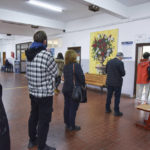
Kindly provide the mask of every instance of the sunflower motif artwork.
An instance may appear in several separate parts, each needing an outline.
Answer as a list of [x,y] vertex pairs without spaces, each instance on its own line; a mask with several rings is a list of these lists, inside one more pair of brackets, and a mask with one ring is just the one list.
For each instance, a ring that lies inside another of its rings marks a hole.
[[109,60],[115,57],[117,52],[117,48],[118,34],[118,29],[113,29],[115,30],[110,30],[98,32],[91,33],[90,53],[90,73],[94,73],[105,74],[105,66],[108,60]]

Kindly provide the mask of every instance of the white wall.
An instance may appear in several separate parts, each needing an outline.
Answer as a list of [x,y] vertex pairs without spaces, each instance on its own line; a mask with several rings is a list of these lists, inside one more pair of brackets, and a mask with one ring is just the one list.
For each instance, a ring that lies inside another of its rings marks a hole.
[[14,53],[16,57],[16,44],[28,42],[32,42],[32,37],[24,36],[12,36],[12,38],[8,39],[6,39],[0,40],[0,45],[1,59],[1,65],[3,65],[2,62],[3,58],[2,57],[2,53],[5,52],[6,52],[6,59],[10,59],[9,60],[13,65],[14,63],[15,58],[14,60],[11,56],[11,52],[15,52]]
[[[126,41],[133,41],[133,45],[130,54],[132,57],[132,59],[124,62],[125,64],[126,75],[124,78],[122,93],[130,95],[132,98],[133,94],[134,82],[135,61],[135,46],[137,42],[138,41],[143,43],[146,42],[150,42],[150,18],[135,20],[136,21],[130,20],[122,20],[114,19],[114,17],[110,18],[107,22],[105,17],[104,20],[100,19],[100,18],[95,18],[95,21],[92,17],[92,23],[89,17],[89,23],[87,19],[85,25],[84,22],[86,20],[80,20],[74,21],[68,24],[68,29],[66,34],[62,35],[60,35],[62,38],[63,44],[61,49],[64,54],[67,49],[67,47],[77,46],[81,46],[81,53],[82,59],[89,59],[90,35],[91,32],[100,31],[119,28],[118,50],[118,51],[122,51],[122,47],[121,42]],[[94,29],[94,24],[96,21],[95,27]],[[99,23],[98,24],[98,19],[99,19]]]
[[[115,17],[111,17],[110,15],[104,15],[104,14],[100,16],[99,15],[92,17],[84,19],[78,20],[73,21],[68,23],[66,30],[66,33],[51,37],[48,38],[50,39],[54,39],[59,38],[63,45],[56,48],[55,56],[56,56],[58,52],[63,52],[64,55],[68,47],[81,46],[81,52],[82,60],[84,60],[84,62],[88,62],[89,57],[90,37],[90,33],[98,31],[109,30],[118,28],[119,30],[118,47],[118,51],[122,51],[122,47],[121,42],[126,41],[133,41],[133,45],[131,49],[130,54],[132,57],[132,59],[128,61],[124,61],[125,65],[126,72],[126,76],[124,78],[122,93],[130,95],[132,98],[133,94],[134,81],[135,61],[135,46],[137,42],[150,42],[150,18],[146,17],[145,19],[141,18],[137,19],[139,20],[133,19],[126,19],[122,20]],[[4,51],[8,52],[6,57],[10,57],[10,52],[13,51],[15,52],[15,44],[20,43],[32,41],[32,37],[16,37],[15,40],[9,41],[0,41],[0,52]]]

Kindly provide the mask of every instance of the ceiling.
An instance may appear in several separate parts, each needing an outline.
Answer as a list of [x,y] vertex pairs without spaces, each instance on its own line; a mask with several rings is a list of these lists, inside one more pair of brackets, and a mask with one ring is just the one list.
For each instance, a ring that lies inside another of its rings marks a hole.
[[137,5],[147,3],[145,2],[150,2],[150,0],[116,0],[119,2],[129,7]]
[[[50,10],[45,9],[34,6],[28,3],[27,4],[27,0],[14,0],[11,2],[12,0],[0,0],[0,8],[2,8],[17,11],[32,15],[34,15],[46,18],[53,19],[66,22],[67,21],[69,21],[77,19],[91,16],[96,14],[98,14],[88,10],[88,3],[83,1],[84,0],[42,0],[42,2],[46,2],[44,3],[55,5],[59,7],[63,8],[64,11],[62,13],[58,12],[54,12]],[[103,13],[102,9],[101,11],[97,13]]]
[[[31,5],[27,2],[29,0],[0,0],[0,33],[4,33],[4,34],[8,33],[20,35],[33,35],[33,33],[38,29],[31,28],[31,24],[35,25],[40,22],[42,23],[37,25],[39,26],[38,30],[43,29],[48,32],[48,34],[54,35],[55,34],[59,34],[63,32],[63,29],[65,29],[63,25],[73,20],[76,20],[106,13],[112,15],[119,13],[121,14],[122,18],[126,18],[126,11],[125,13],[126,8],[134,6],[148,2],[150,2],[150,0],[116,0],[116,1],[118,5],[113,4],[114,0],[38,0],[49,4],[55,5],[64,9],[62,10],[65,10],[61,13],[59,12],[55,12],[45,9]],[[88,5],[89,7],[91,1],[96,1],[100,3],[100,4],[105,7],[100,7],[100,11],[96,12],[91,12],[93,11],[88,10]],[[2,14],[2,10],[9,10],[6,14],[5,11]],[[61,28],[60,26],[61,22],[63,24]],[[112,12],[111,9],[117,11]],[[116,10],[116,8],[118,8],[121,10]],[[28,16],[32,18],[28,19]],[[113,7],[115,8],[110,8]],[[43,25],[46,24],[45,26]]]

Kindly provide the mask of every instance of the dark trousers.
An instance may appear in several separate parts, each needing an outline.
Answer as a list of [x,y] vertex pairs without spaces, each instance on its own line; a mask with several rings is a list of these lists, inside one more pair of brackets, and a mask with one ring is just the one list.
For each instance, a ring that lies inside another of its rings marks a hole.
[[71,95],[72,97],[72,93],[64,93],[64,97],[65,101],[64,106],[64,123],[69,127],[73,127],[74,128],[75,127],[75,123],[76,113],[78,109],[79,105],[79,103],[73,101]]
[[0,150],[10,150],[10,140],[9,129],[8,122],[6,114],[2,100],[2,87],[0,84]]
[[108,86],[107,89],[107,95],[106,106],[106,110],[110,110],[110,106],[113,93],[114,91],[115,97],[114,106],[114,110],[115,112],[119,112],[119,106],[120,102],[121,90],[122,87],[121,86],[117,87],[113,86]]
[[28,124],[29,126],[29,136],[31,141],[36,141],[34,140],[38,139],[38,147],[41,149],[43,149],[45,146],[47,138],[47,136],[49,128],[49,123],[51,120],[52,108],[53,102],[53,98],[52,96],[43,98],[37,98],[31,95],[30,94],[31,104],[31,111]]
[[55,87],[58,88],[58,87],[61,82],[61,76],[57,76],[55,79]]

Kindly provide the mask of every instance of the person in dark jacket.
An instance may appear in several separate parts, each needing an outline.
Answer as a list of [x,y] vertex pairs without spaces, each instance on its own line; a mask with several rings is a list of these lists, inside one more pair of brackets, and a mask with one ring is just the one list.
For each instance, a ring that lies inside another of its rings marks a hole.
[[35,147],[33,146],[38,146],[38,150],[56,150],[56,149],[47,145],[46,144],[47,136],[49,128],[49,124],[51,120],[51,117],[53,109],[53,103],[54,87],[53,82],[57,74],[57,66],[51,53],[46,50],[47,38],[47,34],[43,31],[39,31],[34,34],[34,41],[31,46],[27,51],[26,49],[27,63],[27,70],[26,68],[28,82],[28,86],[30,95],[31,103],[31,111],[29,119],[29,142],[28,147],[29,149]]
[[2,100],[2,87],[0,83],[0,150],[10,150],[10,140],[9,129],[8,122],[4,106]]
[[124,113],[120,112],[119,108],[121,92],[123,80],[123,78],[121,77],[125,76],[124,64],[121,60],[123,59],[123,54],[122,52],[118,52],[117,55],[117,57],[109,61],[108,62],[106,66],[106,70],[107,78],[106,82],[107,88],[107,92],[106,109],[106,113],[110,113],[111,111],[111,110],[110,106],[113,93],[114,91],[115,95],[115,99],[114,110],[114,115],[117,116],[122,116],[123,114]]
[[[81,86],[85,86],[85,78],[83,72],[83,71],[80,64],[76,63],[77,54],[76,53],[74,50],[68,50],[65,55],[65,64],[63,74],[64,72],[64,80],[63,91],[62,89],[64,96],[64,122],[66,126],[66,130],[67,129],[71,131],[77,130],[75,131],[77,131],[81,129],[80,126],[78,126],[75,124],[76,114],[77,111],[79,106],[79,103],[72,100],[72,94],[74,85],[73,78],[74,75],[75,79],[75,84]],[[74,67],[74,72],[73,69],[73,65]]]

